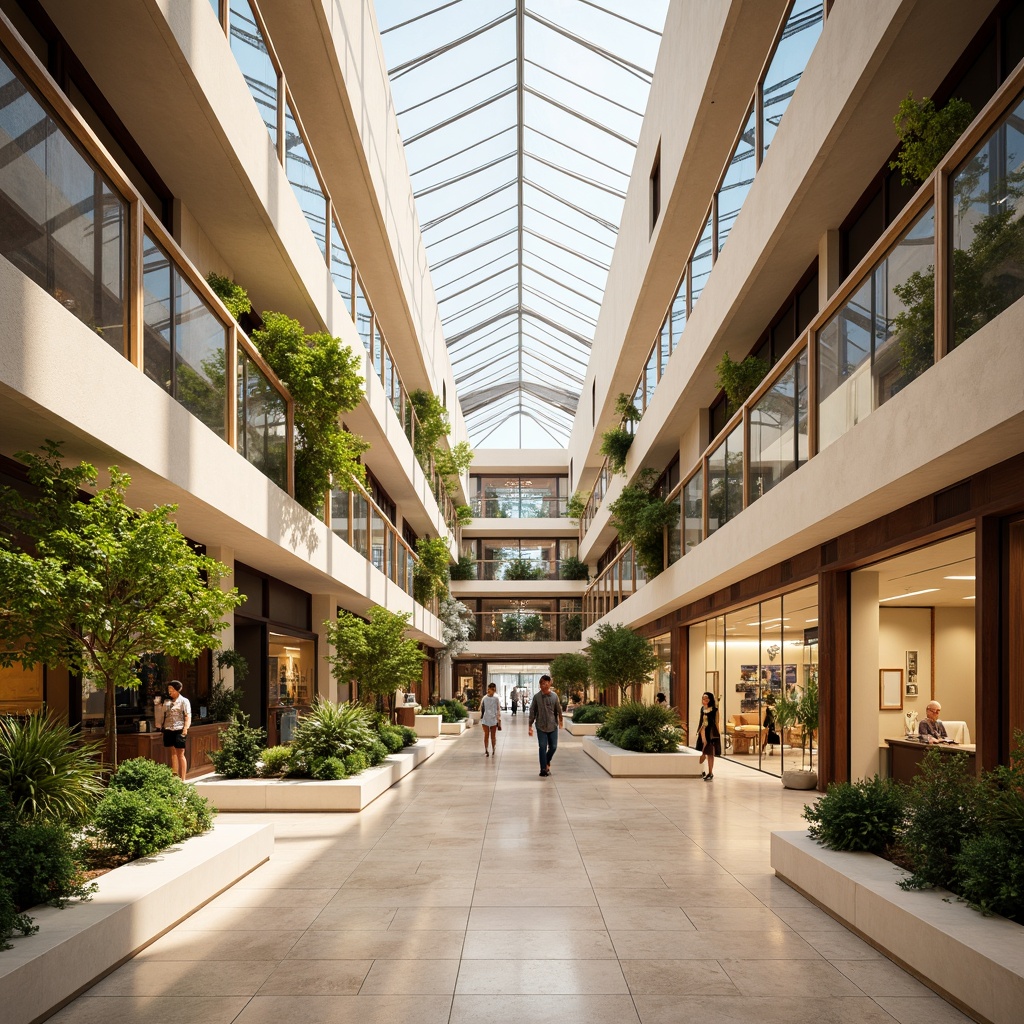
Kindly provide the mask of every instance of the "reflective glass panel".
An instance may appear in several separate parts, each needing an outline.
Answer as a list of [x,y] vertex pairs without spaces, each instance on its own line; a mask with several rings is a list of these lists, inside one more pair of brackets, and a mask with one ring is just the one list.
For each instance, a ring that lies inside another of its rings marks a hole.
[[755,112],[751,110],[730,160],[727,170],[718,194],[718,251],[721,252],[752,184],[756,169],[755,152],[755,133],[756,121]]
[[368,518],[369,506],[365,497],[360,492],[354,492],[352,509],[353,525],[353,538],[352,545],[364,558],[368,557],[370,552],[369,541],[369,523]]
[[958,345],[1024,294],[1024,229],[1020,218],[1024,207],[1024,100],[1016,106],[952,179],[952,293],[953,318],[951,345]]
[[667,562],[669,566],[682,557],[683,522],[681,513],[682,505],[682,491],[670,502],[676,510],[676,515],[668,528]]
[[339,230],[335,227],[332,233],[331,250],[331,274],[336,288],[341,296],[350,317],[354,316],[353,305],[353,263],[343,241]]
[[0,62],[0,145],[4,154],[0,166],[0,253],[115,349],[123,353],[124,339],[127,206],[85,156],[81,154],[61,127],[5,63]]
[[282,489],[287,488],[287,408],[285,399],[240,345],[238,350],[237,445],[241,454]]
[[690,551],[700,543],[703,539],[703,469],[697,471],[683,487],[683,509],[684,513],[683,528],[683,547],[685,552]]
[[673,352],[678,348],[686,321],[687,311],[687,281],[685,273],[673,300],[670,313],[671,329],[671,348]]
[[743,509],[743,426],[740,422],[708,458],[709,487],[708,494],[708,534],[714,533]]
[[179,272],[174,267],[175,289],[174,329],[175,380],[174,398],[220,437],[224,436],[226,391],[225,387],[227,328]]
[[331,490],[331,528],[339,537],[347,543],[350,541],[349,532],[351,523],[350,516],[350,509],[351,495],[349,491],[336,489]]
[[247,0],[229,0],[229,39],[231,50],[273,142],[276,146],[278,125],[278,102],[279,80],[266,43]]
[[690,262],[691,294],[691,309],[695,306],[711,271],[713,262],[713,249],[712,244],[713,232],[712,217],[710,213]]
[[326,199],[290,105],[285,107],[285,169],[289,182],[322,254],[326,257]]
[[144,237],[143,262],[144,319],[143,366],[146,375],[168,393],[172,390],[172,307],[173,288],[170,259],[147,233]]
[[872,342],[871,278],[868,278],[843,306],[839,309],[818,334],[819,449],[823,449],[871,412],[870,377],[869,371]]
[[668,362],[672,352],[670,319],[666,317],[661,329],[659,340],[660,352],[660,359],[659,380],[666,373]]
[[802,75],[807,62],[821,33],[823,20],[823,5],[821,0],[796,0],[785,23],[779,43],[767,71],[762,89],[763,103],[762,135],[764,153],[768,149]]
[[658,381],[658,369],[659,347],[656,343],[651,352],[645,367],[644,380],[644,393],[643,397],[644,403],[643,408],[646,409],[649,405],[653,397]]
[[807,356],[805,351],[785,370],[768,391],[750,411],[750,470],[751,474],[750,499],[755,500],[793,472],[807,457]]
[[356,310],[356,324],[357,330],[367,352],[371,352],[373,315],[368,301],[366,297],[360,280],[357,274],[356,281],[355,306]]

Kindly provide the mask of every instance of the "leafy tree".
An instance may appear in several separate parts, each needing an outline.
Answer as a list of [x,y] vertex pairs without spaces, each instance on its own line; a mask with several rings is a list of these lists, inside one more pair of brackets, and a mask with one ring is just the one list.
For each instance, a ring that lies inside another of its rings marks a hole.
[[332,485],[344,489],[356,482],[365,483],[365,470],[357,460],[370,447],[366,440],[341,428],[340,415],[356,408],[363,397],[364,380],[357,371],[362,358],[343,346],[340,340],[324,331],[307,335],[299,322],[282,313],[263,312],[264,327],[253,332],[252,340],[295,400],[296,455],[295,460],[295,496],[303,507],[322,518],[325,495]]
[[620,689],[623,704],[629,700],[630,689],[635,685],[643,683],[658,668],[658,659],[650,642],[626,626],[603,624],[597,627],[596,636],[587,643],[587,652],[590,662],[590,675],[599,692],[615,685]]
[[420,680],[425,656],[416,641],[406,638],[405,634],[411,617],[409,613],[394,613],[378,605],[370,609],[367,621],[347,612],[340,612],[337,621],[325,623],[328,642],[335,654],[327,656],[338,684],[345,684],[353,680],[357,681],[360,699],[375,698],[379,710],[385,706],[391,711],[394,692]]
[[139,687],[136,665],[141,656],[154,650],[183,659],[195,659],[205,648],[218,648],[225,615],[244,600],[235,588],[223,592],[218,583],[230,570],[212,558],[196,554],[171,518],[177,506],[163,505],[150,510],[132,509],[124,499],[131,478],[111,466],[109,486],[80,501],[80,488],[96,486],[97,470],[87,462],[71,468],[62,463],[59,443],[47,441],[42,456],[22,451],[16,456],[26,464],[33,495],[25,498],[12,490],[4,492],[0,516],[0,592],[5,596],[0,615],[0,666],[64,665],[105,692],[104,719],[109,763],[116,763],[116,690]]
[[917,102],[910,91],[901,102],[893,122],[901,142],[900,150],[895,160],[889,163],[890,170],[900,170],[902,185],[916,185],[924,182],[941,160],[970,124],[975,115],[971,103],[952,97],[940,111],[936,108],[932,99],[926,97]]
[[418,389],[410,393],[409,397],[417,417],[417,421],[413,445],[414,451],[424,471],[429,474],[431,459],[439,447],[441,440],[451,433],[451,425],[448,411],[433,392]]
[[768,373],[770,366],[767,360],[750,355],[739,361],[733,361],[727,351],[716,366],[716,386],[725,391],[728,402],[729,416],[733,414],[754,391]]
[[235,320],[240,321],[243,316],[252,310],[252,304],[245,289],[229,277],[211,271],[207,277],[207,282],[215,293],[219,297]]
[[590,673],[590,668],[588,660],[584,654],[577,652],[568,652],[556,656],[550,663],[550,670],[553,685],[558,692],[565,697],[574,692],[582,692],[585,699]]
[[620,540],[624,543],[632,543],[637,561],[649,579],[658,575],[664,569],[664,530],[678,520],[679,506],[668,502],[659,494],[650,490],[656,475],[653,470],[647,469],[640,474],[636,483],[625,486],[616,500],[609,505],[612,525],[618,530]]
[[567,518],[577,521],[577,526],[584,516],[591,492],[577,490],[573,494],[567,501],[565,514]]
[[450,553],[447,539],[440,538],[419,538],[416,543],[418,559],[413,568],[415,599],[426,606],[434,597],[443,598],[449,595],[449,569]]

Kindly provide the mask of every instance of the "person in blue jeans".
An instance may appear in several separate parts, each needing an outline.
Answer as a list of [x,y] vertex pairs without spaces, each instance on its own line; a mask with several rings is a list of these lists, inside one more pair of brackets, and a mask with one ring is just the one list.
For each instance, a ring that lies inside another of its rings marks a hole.
[[550,763],[557,749],[558,730],[564,724],[561,703],[557,695],[553,693],[551,677],[545,674],[539,679],[540,691],[534,695],[529,711],[528,734],[532,737],[536,722],[539,751],[540,777],[550,776]]

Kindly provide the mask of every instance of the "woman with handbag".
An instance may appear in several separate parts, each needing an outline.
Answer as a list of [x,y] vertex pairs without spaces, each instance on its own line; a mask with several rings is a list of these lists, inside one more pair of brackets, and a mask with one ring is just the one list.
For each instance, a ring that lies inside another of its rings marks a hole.
[[713,779],[713,768],[715,756],[721,756],[721,739],[718,721],[718,712],[714,695],[707,690],[701,697],[702,706],[697,734],[696,749],[701,751],[700,763],[708,762],[708,770],[700,773],[705,782]]
[[[491,752],[496,753],[496,731],[500,730],[501,708],[500,700],[496,695],[496,684],[490,682],[487,687],[487,695],[481,700],[481,715],[480,719],[484,740],[485,756],[490,756]],[[490,742],[490,750],[487,749]]]

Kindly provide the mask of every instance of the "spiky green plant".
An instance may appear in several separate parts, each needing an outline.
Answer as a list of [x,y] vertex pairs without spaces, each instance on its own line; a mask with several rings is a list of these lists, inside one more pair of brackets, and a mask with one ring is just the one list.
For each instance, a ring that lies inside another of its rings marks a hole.
[[353,750],[367,748],[377,739],[373,724],[372,712],[364,706],[356,703],[344,703],[336,704],[319,696],[311,708],[300,720],[292,742],[293,758],[291,763],[296,764],[302,761],[336,757],[342,758]]
[[8,793],[19,818],[40,817],[74,824],[87,820],[103,793],[100,764],[98,760],[99,743],[80,744],[78,735],[66,724],[50,714],[32,714],[27,719],[0,718],[0,788]]
[[610,708],[597,736],[623,749],[647,753],[675,753],[682,741],[682,733],[678,716],[674,709],[658,705],[650,705],[637,701],[628,701],[617,707]]

